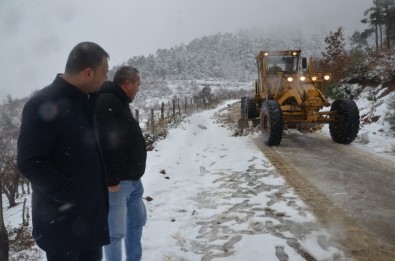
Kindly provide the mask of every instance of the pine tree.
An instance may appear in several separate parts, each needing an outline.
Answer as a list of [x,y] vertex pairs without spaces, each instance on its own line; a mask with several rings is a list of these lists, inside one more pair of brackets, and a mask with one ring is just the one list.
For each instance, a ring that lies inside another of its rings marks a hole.
[[395,39],[395,0],[384,0],[382,4],[383,8],[384,15],[383,22],[385,27],[386,39],[386,46],[389,50],[390,49]]
[[354,51],[369,51],[370,49],[368,42],[368,34],[371,34],[369,33],[363,32],[355,31],[349,39],[350,39],[351,50]]
[[395,40],[395,0],[373,0],[373,6],[368,9],[363,13],[365,18],[361,20],[362,23],[370,25],[368,26],[370,27],[363,32],[370,36],[374,32],[376,52],[384,48],[383,43],[384,39],[386,48],[391,48],[392,44]]
[[368,24],[371,26],[364,32],[374,32],[375,37],[375,41],[376,51],[378,51],[382,46],[382,28],[384,15],[383,13],[382,4],[383,0],[373,0],[373,6],[368,9],[364,12],[364,17],[366,17],[360,21],[363,23]]

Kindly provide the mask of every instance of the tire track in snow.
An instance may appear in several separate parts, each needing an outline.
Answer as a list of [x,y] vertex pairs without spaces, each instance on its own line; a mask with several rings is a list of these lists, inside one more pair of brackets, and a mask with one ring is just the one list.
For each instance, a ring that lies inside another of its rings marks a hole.
[[[235,171],[231,169],[216,169],[217,162],[209,159],[211,153],[218,153],[220,149],[223,153],[218,160],[222,160],[233,152],[226,148],[226,144],[222,146],[207,143],[201,151],[196,151],[194,165],[200,164],[200,175],[209,175],[217,177],[213,182],[214,188],[204,189],[192,200],[196,201],[198,209],[196,216],[195,223],[199,236],[195,238],[190,238],[180,230],[177,236],[177,243],[184,252],[192,252],[202,256],[201,261],[209,261],[218,258],[231,258],[237,249],[236,245],[246,237],[253,235],[269,235],[283,240],[284,244],[273,247],[273,252],[279,260],[286,260],[290,253],[297,254],[301,260],[317,260],[302,246],[302,241],[309,237],[314,239],[315,247],[331,253],[327,260],[341,261],[345,259],[343,254],[320,227],[301,201],[293,194],[292,190],[283,180],[274,169],[272,165],[263,159],[252,155],[248,167],[245,171]],[[199,212],[206,213],[205,209],[211,209],[211,215],[200,215]],[[174,257],[168,260],[186,260],[186,259]],[[295,215],[299,215],[299,220],[292,220]],[[288,216],[289,211],[294,212],[292,217]],[[207,128],[203,128],[199,124],[201,131]]]
[[[272,171],[264,171],[261,169],[255,169],[254,165],[251,165],[247,172],[223,172],[211,173],[220,177],[213,182],[218,184],[218,189],[226,191],[226,193],[222,193],[221,198],[227,200],[238,198],[242,200],[239,204],[230,205],[228,209],[214,216],[208,220],[202,220],[196,223],[200,226],[200,234],[199,239],[208,240],[209,244],[205,246],[205,249],[200,249],[203,254],[202,261],[208,261],[220,257],[231,257],[234,253],[233,246],[243,238],[241,237],[255,234],[269,234],[285,240],[286,244],[307,261],[316,259],[304,249],[300,243],[307,234],[319,230],[319,226],[313,222],[297,223],[288,218],[286,213],[271,207],[278,203],[283,203],[287,206],[295,209],[302,218],[306,216],[306,209],[298,205],[294,196],[289,194],[289,185],[272,185],[264,183],[265,178],[271,178],[276,177],[276,173]],[[200,194],[196,200],[204,207],[210,207],[208,199],[219,197],[217,192],[206,192]],[[331,245],[325,235],[320,235],[317,239],[317,244],[324,249],[328,249]],[[279,260],[287,260],[282,258],[287,255],[288,250],[281,246],[277,246],[272,250],[277,253]],[[334,252],[332,260],[343,260],[341,252]],[[265,204],[258,202],[250,202],[251,197],[258,197],[262,194],[261,201],[266,201]],[[217,241],[225,241],[218,245]]]

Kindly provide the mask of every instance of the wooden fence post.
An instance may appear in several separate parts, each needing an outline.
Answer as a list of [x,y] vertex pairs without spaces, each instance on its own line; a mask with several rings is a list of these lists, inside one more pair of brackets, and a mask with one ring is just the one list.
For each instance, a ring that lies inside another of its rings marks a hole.
[[164,102],[162,102],[161,107],[161,118],[162,124],[164,121],[164,117],[165,119],[164,112]]
[[175,99],[172,99],[172,114],[173,118],[176,118],[175,107]]
[[23,222],[23,226],[29,226],[29,220],[30,218],[29,209],[26,205],[26,203],[27,199],[25,197],[23,205],[23,212],[22,216]]
[[180,103],[179,97],[177,100],[178,112],[179,116],[181,116]]
[[135,118],[138,123],[139,121],[139,111],[137,108],[135,111]]
[[187,114],[187,97],[185,97],[185,101],[184,106],[185,114]]
[[155,132],[155,122],[154,115],[154,111],[155,110],[151,109],[151,131],[154,136]]

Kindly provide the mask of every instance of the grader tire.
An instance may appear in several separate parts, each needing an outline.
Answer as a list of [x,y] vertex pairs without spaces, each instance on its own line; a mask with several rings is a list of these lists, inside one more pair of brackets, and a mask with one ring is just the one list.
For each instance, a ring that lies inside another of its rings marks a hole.
[[278,146],[282,140],[283,126],[283,120],[281,108],[277,102],[273,100],[268,100],[263,102],[261,110],[260,119],[260,128],[262,133],[263,141],[266,145],[271,146]]
[[349,144],[353,142],[357,136],[359,128],[359,122],[360,118],[359,115],[359,111],[354,101],[347,99],[338,99],[333,103],[331,107],[331,111],[337,111],[336,122],[329,124],[329,128],[331,137],[334,142],[342,144]]
[[247,115],[248,119],[254,119],[258,116],[257,113],[256,107],[256,103],[254,98],[247,98],[246,103]]
[[241,98],[241,102],[240,111],[241,119],[246,119],[248,118],[246,113],[246,109],[247,101],[248,97],[243,97]]

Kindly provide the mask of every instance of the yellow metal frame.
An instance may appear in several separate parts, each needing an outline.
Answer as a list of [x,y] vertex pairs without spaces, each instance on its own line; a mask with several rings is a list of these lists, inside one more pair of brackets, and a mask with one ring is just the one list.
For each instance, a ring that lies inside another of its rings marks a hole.
[[[318,73],[314,73],[311,58],[308,61],[307,68],[303,73],[299,70],[293,71],[274,71],[272,72],[267,70],[267,57],[274,56],[295,56],[300,61],[301,50],[286,50],[284,51],[262,51],[256,56],[258,71],[258,78],[255,84],[256,93],[255,98],[258,104],[261,105],[264,100],[276,100],[279,104],[283,113],[283,118],[284,124],[291,123],[325,123],[334,122],[335,113],[329,111],[325,112],[321,111],[324,107],[330,105],[321,90],[321,85],[324,80],[324,76],[330,74]],[[260,110],[260,106],[257,108],[259,116]],[[292,77],[292,82],[287,79]],[[300,79],[304,76],[303,81]]]

